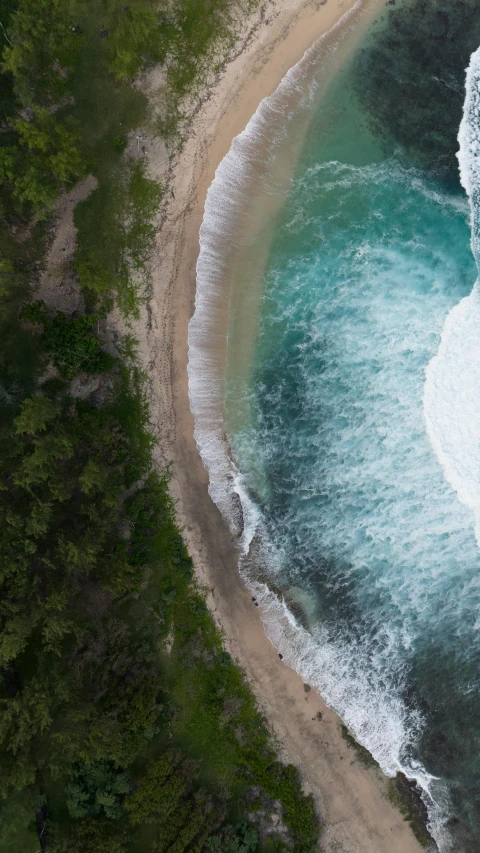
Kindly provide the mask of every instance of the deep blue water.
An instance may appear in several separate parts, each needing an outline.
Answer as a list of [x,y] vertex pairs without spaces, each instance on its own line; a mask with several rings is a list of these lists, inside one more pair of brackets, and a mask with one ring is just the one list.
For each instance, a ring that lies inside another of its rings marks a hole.
[[358,97],[354,67],[343,72],[314,115],[291,187],[280,215],[264,276],[259,331],[251,376],[243,391],[250,408],[249,420],[228,438],[250,497],[262,513],[263,534],[272,550],[268,575],[289,601],[301,603],[313,643],[308,658],[308,675],[390,773],[400,767],[424,781],[439,809],[431,808],[438,838],[440,824],[455,815],[454,851],[480,849],[480,572],[480,551],[475,537],[473,516],[449,484],[427,435],[423,404],[425,370],[438,348],[445,319],[454,305],[470,293],[477,274],[470,247],[469,207],[466,193],[453,182],[442,182],[397,146],[378,138]]

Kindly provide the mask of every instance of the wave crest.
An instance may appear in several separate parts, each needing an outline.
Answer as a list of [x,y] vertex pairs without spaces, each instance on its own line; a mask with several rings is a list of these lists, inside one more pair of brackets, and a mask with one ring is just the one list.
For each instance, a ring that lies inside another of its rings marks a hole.
[[[455,490],[461,502],[471,510],[474,517],[476,538],[480,547],[480,282],[478,278],[471,293],[459,302],[449,313],[445,322],[438,351],[427,366],[424,393],[424,412],[428,436],[443,469],[446,479]],[[471,241],[472,250],[478,269],[480,257],[480,48],[472,55],[466,75],[466,92],[463,115],[458,135],[459,149],[458,156],[461,182],[469,196],[472,234]]]

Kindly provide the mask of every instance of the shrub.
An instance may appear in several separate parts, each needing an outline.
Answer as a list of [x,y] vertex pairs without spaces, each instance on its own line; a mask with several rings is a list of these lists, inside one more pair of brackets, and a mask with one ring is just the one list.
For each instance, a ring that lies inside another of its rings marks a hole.
[[44,303],[36,302],[28,305],[22,312],[22,317],[26,320],[43,325],[43,333],[41,337],[41,345],[44,352],[50,357],[62,376],[70,381],[78,373],[82,371],[88,374],[103,373],[114,365],[114,358],[100,349],[99,341],[92,331],[92,327],[96,320],[94,316],[86,315],[76,318],[69,318],[62,312],[57,312],[53,318],[48,317],[44,309]]

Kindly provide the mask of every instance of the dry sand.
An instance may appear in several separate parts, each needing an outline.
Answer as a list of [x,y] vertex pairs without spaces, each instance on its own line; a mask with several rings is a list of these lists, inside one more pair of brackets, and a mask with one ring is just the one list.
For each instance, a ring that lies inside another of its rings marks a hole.
[[[296,63],[317,38],[332,27],[353,4],[352,0],[329,0],[325,3],[287,0],[268,0],[245,33],[243,48],[211,88],[191,124],[188,141],[169,170],[168,201],[163,213],[152,277],[152,296],[137,333],[151,382],[153,421],[158,433],[157,457],[160,464],[171,464],[173,493],[177,501],[177,510],[199,578],[210,590],[209,600],[230,652],[243,668],[277,738],[281,755],[300,769],[305,789],[312,792],[325,828],[321,842],[324,853],[417,853],[422,849],[407,824],[385,798],[386,781],[382,774],[364,769],[341,736],[338,719],[313,690],[306,694],[301,678],[280,660],[277,652],[266,637],[259,611],[237,573],[238,557],[227,526],[207,493],[208,481],[193,438],[193,420],[189,407],[187,381],[187,327],[194,308],[196,263],[199,247],[199,234],[206,194],[220,160],[227,152],[234,136],[243,130],[262,99],[272,93],[289,68]],[[147,156],[154,173],[160,173],[166,155],[161,146],[152,147],[146,139]],[[155,90],[155,80],[149,79],[150,91]]]

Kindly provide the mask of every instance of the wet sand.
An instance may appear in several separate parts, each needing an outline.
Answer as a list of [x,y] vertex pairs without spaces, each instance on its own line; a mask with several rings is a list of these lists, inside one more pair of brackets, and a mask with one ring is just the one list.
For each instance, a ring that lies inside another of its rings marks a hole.
[[[188,141],[169,169],[166,207],[163,212],[152,276],[152,298],[140,324],[135,330],[150,378],[152,419],[158,435],[156,455],[160,465],[171,465],[173,494],[177,501],[177,514],[195,564],[198,580],[209,589],[209,603],[224,636],[226,647],[243,668],[276,737],[282,759],[293,762],[300,770],[305,789],[313,794],[324,828],[321,844],[324,853],[416,853],[422,849],[403,818],[385,799],[386,780],[379,771],[365,769],[342,737],[338,718],[312,689],[306,694],[301,678],[281,660],[264,632],[260,614],[238,573],[238,554],[225,521],[208,495],[208,479],[193,437],[193,419],[189,407],[187,377],[187,334],[195,297],[195,270],[199,247],[199,234],[206,194],[218,165],[227,152],[234,136],[243,130],[262,99],[273,92],[290,67],[294,65],[315,40],[330,29],[353,4],[350,0],[329,0],[325,3],[284,0],[270,0],[246,27],[244,45],[206,95],[190,126]],[[165,151],[149,151],[152,170]]]

